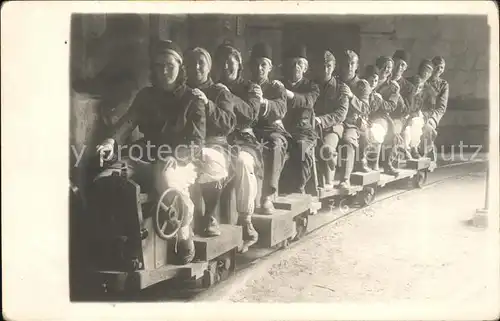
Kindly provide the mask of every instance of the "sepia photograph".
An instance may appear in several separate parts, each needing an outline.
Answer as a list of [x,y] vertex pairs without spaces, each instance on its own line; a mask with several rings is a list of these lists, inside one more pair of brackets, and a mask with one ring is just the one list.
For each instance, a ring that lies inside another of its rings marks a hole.
[[[176,9],[107,10],[100,8],[67,12],[68,34],[64,41],[68,65],[61,66],[67,74],[66,90],[57,94],[66,101],[68,135],[62,133],[68,166],[60,166],[67,178],[67,223],[58,224],[57,230],[67,229],[68,276],[63,280],[71,304],[211,303],[216,310],[216,303],[325,303],[346,305],[417,303],[423,305],[482,309],[486,317],[498,315],[499,286],[497,189],[498,143],[498,102],[497,93],[498,53],[492,57],[492,40],[498,49],[498,22],[488,12],[446,13],[440,11],[406,12],[394,1],[380,2],[379,11],[353,10],[335,9],[335,2],[309,13],[299,6],[287,13],[271,10],[271,1],[254,1],[225,12],[225,1],[212,1],[218,12],[205,11],[192,2]],[[258,3],[263,9],[252,12]],[[417,313],[412,317],[426,319]]]

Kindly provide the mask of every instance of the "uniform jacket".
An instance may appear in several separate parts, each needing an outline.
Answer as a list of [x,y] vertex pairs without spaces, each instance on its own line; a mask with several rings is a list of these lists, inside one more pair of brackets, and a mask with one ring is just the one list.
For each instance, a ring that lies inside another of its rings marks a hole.
[[423,90],[423,102],[422,111],[426,120],[430,119],[434,121],[437,126],[442,118],[446,111],[448,102],[449,94],[449,85],[447,81],[439,78],[440,79],[429,79],[425,86]]
[[307,78],[303,78],[295,84],[291,84],[287,81],[284,82],[285,88],[293,92],[295,96],[291,99],[287,99],[287,115],[285,116],[284,123],[285,127],[290,133],[295,140],[306,139],[315,140],[317,137],[313,126],[314,106],[320,94],[320,90],[318,86]]
[[400,87],[400,94],[401,98],[398,102],[397,108],[389,115],[394,119],[404,117],[413,112],[416,107],[414,104],[414,97],[416,89],[412,82],[407,79],[401,76],[397,81]]
[[321,128],[325,130],[329,129],[338,124],[340,124],[345,120],[349,105],[349,100],[347,96],[342,96],[338,87],[340,81],[333,77],[327,82],[315,82],[321,91],[314,105],[315,116],[321,120]]
[[114,138],[117,144],[123,144],[137,126],[144,135],[144,139],[150,141],[154,145],[168,144],[172,149],[181,144],[189,145],[192,143],[196,146],[202,146],[206,136],[206,119],[205,108],[200,100],[191,94],[191,91],[184,85],[182,85],[173,92],[167,92],[161,89],[153,87],[147,87],[142,89],[136,96],[127,114],[120,119],[111,130],[110,137]]
[[282,121],[287,112],[286,92],[285,89],[278,85],[272,83],[268,80],[267,80],[260,84],[263,93],[263,97],[268,101],[267,105],[261,109],[257,122],[254,128],[256,132],[260,134],[260,136],[267,136],[275,131],[287,137],[290,135],[284,128]]
[[263,168],[262,151],[255,135],[252,129],[257,122],[261,107],[260,100],[256,97],[249,94],[250,84],[239,77],[236,81],[228,83],[223,83],[226,85],[233,95],[233,99],[235,103],[236,127],[229,137],[229,142],[232,144],[237,145],[244,151],[248,152],[254,157],[255,163],[255,176],[262,178],[263,176]]
[[370,118],[374,119],[378,117],[383,117],[387,119],[392,118],[388,116],[391,115],[398,109],[404,109],[404,104],[401,97],[399,92],[397,93],[392,93],[390,87],[391,86],[388,80],[380,84],[375,88],[375,92],[379,93],[380,97],[376,95],[373,95],[374,98],[371,100],[370,107]]
[[[370,111],[369,100],[361,99],[354,95],[349,101],[349,106],[346,118],[344,122],[345,126],[349,128],[358,128],[359,124],[359,119],[363,117],[368,117]],[[344,83],[352,90],[350,91],[355,92],[360,79],[357,75],[350,80]]]
[[222,83],[230,90],[233,95],[232,99],[234,103],[234,111],[236,118],[236,129],[239,130],[248,128],[252,128],[258,120],[261,105],[259,99],[256,97],[249,95],[250,84],[246,81],[245,81],[240,77],[233,82],[225,83],[227,82]]
[[197,87],[199,89],[204,92],[208,100],[208,104],[206,106],[206,135],[207,141],[220,141],[222,143],[227,143],[227,137],[234,129],[236,125],[236,116],[234,112],[235,102],[234,96],[228,91],[216,87],[211,78],[209,78],[206,82]]

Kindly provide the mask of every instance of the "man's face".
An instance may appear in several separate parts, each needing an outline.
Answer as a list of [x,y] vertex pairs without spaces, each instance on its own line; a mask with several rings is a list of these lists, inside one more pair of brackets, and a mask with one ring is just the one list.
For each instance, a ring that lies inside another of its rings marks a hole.
[[373,89],[378,85],[379,77],[377,74],[375,74],[368,76],[366,79],[372,89]]
[[382,66],[381,70],[380,68],[380,73],[379,77],[381,78],[385,78],[389,77],[392,73],[393,67],[393,62],[389,60]]
[[316,76],[320,79],[329,80],[331,77],[335,69],[335,61],[327,61],[323,63],[318,63],[316,69]]
[[268,79],[269,74],[272,69],[272,65],[271,65],[269,60],[265,58],[257,58],[250,61],[250,68],[251,76],[253,81],[258,82],[263,81]]
[[433,75],[434,77],[438,77],[441,76],[445,69],[445,63],[443,62],[437,65],[434,65]]
[[341,77],[343,81],[347,81],[351,79],[355,76],[356,71],[358,68],[358,58],[354,57],[351,57],[344,62],[344,64],[340,65],[340,77]]
[[420,72],[420,77],[423,82],[425,82],[429,79],[433,72],[433,70],[431,66],[425,65]]
[[168,54],[164,59],[159,60],[154,63],[153,72],[155,81],[158,85],[164,89],[168,88],[173,84],[174,84],[178,76],[181,66],[178,60],[172,55]]
[[397,79],[399,79],[407,69],[408,66],[407,65],[406,61],[398,58],[394,60],[394,67],[393,71],[394,73],[394,77]]
[[188,58],[186,62],[186,69],[188,80],[192,82],[199,83],[203,83],[208,80],[208,75],[210,71],[209,64],[205,56],[200,54],[195,54]]
[[224,59],[218,62],[216,69],[219,75],[219,78],[222,79],[229,81],[233,81],[236,80],[240,66],[238,61],[232,54]]
[[307,64],[303,58],[293,58],[288,60],[287,59],[286,65],[285,74],[288,80],[294,82],[300,81],[307,70]]

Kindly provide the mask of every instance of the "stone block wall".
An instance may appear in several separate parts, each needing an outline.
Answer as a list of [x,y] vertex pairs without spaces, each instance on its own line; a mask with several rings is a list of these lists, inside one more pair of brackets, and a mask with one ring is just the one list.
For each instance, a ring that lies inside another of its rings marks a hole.
[[490,30],[485,16],[383,16],[366,18],[359,21],[361,28],[361,45],[360,56],[363,65],[372,64],[379,55],[392,55],[396,49],[405,49],[412,55],[407,75],[415,74],[419,63],[422,59],[440,55],[446,59],[446,70],[442,77],[448,81],[450,86],[450,95],[448,109],[440,124],[439,133],[436,143],[442,146],[445,151],[462,142],[467,145],[484,145],[484,150],[488,149],[487,144],[489,118],[489,44]]

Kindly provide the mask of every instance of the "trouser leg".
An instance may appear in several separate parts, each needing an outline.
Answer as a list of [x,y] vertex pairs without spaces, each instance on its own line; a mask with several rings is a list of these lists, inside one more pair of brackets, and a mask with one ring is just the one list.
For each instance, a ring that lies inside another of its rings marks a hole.
[[279,184],[280,177],[283,167],[286,154],[287,146],[287,142],[286,138],[282,135],[278,133],[272,133],[267,141],[268,145],[264,150],[264,172],[263,197],[268,197],[273,195],[277,192]]
[[374,159],[374,163],[373,170],[378,171],[380,170],[379,165],[381,152],[382,148],[382,144],[378,143],[376,144],[374,144],[375,155]]
[[216,236],[221,234],[218,223],[216,219],[216,212],[219,207],[220,199],[222,192],[223,182],[228,174],[228,167],[226,156],[221,147],[217,146],[203,148],[203,164],[198,182],[200,183],[201,191],[205,207],[205,215],[204,215],[206,227],[204,231],[206,236]]
[[344,176],[344,181],[349,181],[354,168],[355,158],[355,147],[351,144],[347,144],[345,145],[346,151],[346,160]]
[[368,142],[367,133],[364,133],[360,135],[359,140],[359,146],[358,150],[359,160],[358,165],[359,163],[359,170],[363,172],[370,172],[370,168],[368,166],[367,158],[368,146],[369,148]]
[[192,164],[181,166],[177,163],[175,159],[168,157],[165,162],[159,162],[155,164],[154,179],[156,191],[160,196],[166,190],[170,188],[175,188],[180,194],[180,200],[176,201],[181,210],[183,215],[177,235],[176,253],[180,264],[186,264],[192,261],[195,255],[195,251],[193,239],[193,233],[191,224],[194,216],[194,204],[190,196],[189,188],[195,180],[197,175]]
[[354,168],[356,152],[356,148],[358,148],[359,144],[359,133],[357,128],[346,128],[343,134],[343,139],[344,143],[342,147],[346,150],[346,157],[344,169],[344,174],[343,179],[340,185],[342,188],[349,187],[350,177]]
[[258,234],[253,226],[251,218],[254,211],[255,201],[258,191],[258,185],[254,170],[255,170],[255,159],[249,152],[241,151],[238,155],[235,168],[236,180],[235,188],[236,190],[236,194],[237,210],[239,214],[238,221],[238,225],[242,226],[243,230],[243,235],[244,245],[240,252],[246,252],[247,248],[256,243],[258,239]]
[[261,200],[260,201],[262,210],[262,214],[272,214],[274,211],[274,206],[272,202],[275,195],[278,190],[279,182],[285,159],[287,148],[287,140],[281,133],[272,133],[264,137],[266,144],[263,150],[264,172],[264,178],[262,184]]
[[395,176],[397,176],[399,172],[393,165],[393,162],[396,157],[396,152],[393,146],[390,146],[385,148],[384,152],[385,156],[383,160],[384,173]]
[[219,207],[220,199],[222,192],[222,188],[220,182],[212,182],[208,183],[200,184],[203,199],[205,207],[205,211],[204,216],[206,226],[204,232],[206,236],[217,236],[221,234],[219,226],[216,217],[217,211]]
[[325,185],[332,185],[334,181],[337,164],[337,158],[338,154],[337,152],[337,148],[339,141],[339,136],[335,133],[328,133],[323,139],[323,144],[320,150],[320,163],[324,164],[323,168],[325,179]]
[[255,199],[257,195],[257,187],[258,189],[257,179],[254,172],[255,165],[255,161],[252,155],[247,152],[244,151],[240,152],[236,161],[235,172],[236,177],[235,178],[236,183],[235,185],[236,193],[237,209],[238,213],[251,215],[254,211]]
[[312,169],[313,155],[312,156],[314,143],[308,140],[298,140],[295,145],[292,149],[291,156],[291,161],[292,169],[297,169],[301,172],[298,176],[294,187],[294,191],[300,193],[305,193],[305,187],[311,176]]

